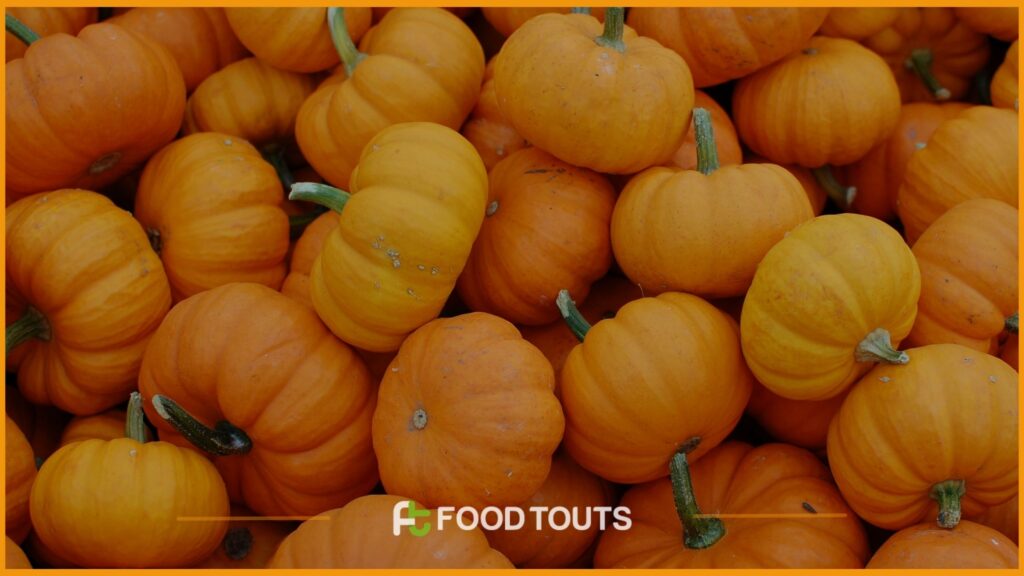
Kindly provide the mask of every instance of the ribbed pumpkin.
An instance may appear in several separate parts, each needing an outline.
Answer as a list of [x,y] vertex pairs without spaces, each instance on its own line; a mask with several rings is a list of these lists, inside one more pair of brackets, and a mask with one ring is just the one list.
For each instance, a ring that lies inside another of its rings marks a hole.
[[313,308],[310,291],[310,273],[323,248],[324,243],[333,231],[337,228],[339,221],[339,213],[328,211],[318,217],[307,226],[293,248],[289,263],[289,271],[281,287],[281,293]]
[[[112,409],[101,413],[89,416],[78,416],[71,419],[62,431],[60,442],[61,447],[77,442],[92,439],[111,440],[124,437],[126,417],[126,411],[118,409]],[[147,428],[144,435],[149,440],[149,433]]]
[[[84,27],[96,21],[98,8],[31,7],[5,7],[5,13],[13,16],[38,36],[43,37],[59,33],[75,35]],[[23,57],[27,47],[26,43],[10,32],[6,32],[5,45],[5,61],[9,62],[14,59]]]
[[845,393],[822,400],[792,400],[775,394],[761,384],[755,383],[746,411],[771,437],[778,441],[815,451],[825,449],[829,426],[833,417],[838,411],[846,395]]
[[[812,170],[804,167],[792,164],[779,165],[785,169],[799,181],[807,196],[815,215],[821,214],[829,197],[829,193]],[[774,163],[764,158],[752,153],[746,153],[744,156],[744,163],[750,164],[759,163]]]
[[[736,129],[727,113],[716,101],[703,91],[695,89],[695,108],[703,108],[709,112],[713,129],[718,160],[720,165],[734,165],[743,163],[743,156]],[[695,170],[698,166],[698,147],[695,128],[692,122],[687,131],[682,144],[668,165],[677,167],[686,170]]]
[[[501,7],[486,7],[481,8],[484,17],[491,26],[503,36],[507,37],[529,20],[541,14],[548,13],[570,13],[570,8]],[[588,8],[586,13],[591,15],[603,21],[605,8]]]
[[740,331],[745,359],[758,380],[777,395],[796,400],[822,400],[839,394],[870,368],[872,362],[906,362],[906,357],[893,348],[907,336],[914,322],[921,281],[917,263],[911,251],[893,228],[876,219],[856,214],[823,215],[795,229],[771,249],[759,265],[743,305]]
[[823,36],[846,38],[853,40],[862,40],[883,31],[891,26],[900,16],[903,8],[868,8],[845,7],[830,9],[827,16],[818,33]]
[[479,97],[473,110],[461,129],[461,134],[475,146],[489,172],[500,160],[530,145],[507,121],[499,108],[493,80],[493,73],[497,57],[493,57],[486,66],[484,78]]
[[7,415],[5,433],[5,499],[6,517],[5,524],[7,536],[17,543],[22,542],[28,534],[31,527],[29,512],[29,495],[37,474],[36,463],[32,448],[25,436],[12,419]]
[[955,9],[957,17],[979,32],[991,35],[1003,41],[1012,41],[1018,39],[1018,8],[1014,7],[962,7]]
[[990,92],[993,105],[997,107],[1019,109],[1018,81],[1019,53],[1019,41],[1015,40],[1009,49],[1003,62],[995,72],[990,88]]
[[1018,436],[1017,373],[998,358],[955,344],[937,344],[908,350],[909,364],[896,366],[881,365],[866,374],[851,391],[831,424],[828,439],[828,462],[846,501],[862,519],[885,529],[901,529],[923,521],[936,522],[945,529],[957,525],[962,514],[968,518],[1017,495],[1017,442]]
[[231,512],[232,518],[220,546],[208,557],[191,567],[203,569],[258,569],[265,568],[279,545],[297,526],[296,522],[254,516],[250,510],[239,506],[232,506]]
[[[17,386],[7,385],[5,390],[6,410],[7,415],[12,418],[24,434],[31,446],[34,454],[38,462],[52,454],[61,444],[60,440],[63,429],[72,419],[71,415],[52,406],[48,405],[30,403],[22,396]],[[12,367],[10,360],[16,354],[12,353],[8,359],[7,367],[9,371],[16,371],[17,367]]]
[[1015,544],[997,531],[982,525],[964,520],[953,530],[936,527],[933,523],[923,523],[901,530],[890,537],[875,553],[865,568],[871,569],[976,569],[1017,569],[1019,552]]

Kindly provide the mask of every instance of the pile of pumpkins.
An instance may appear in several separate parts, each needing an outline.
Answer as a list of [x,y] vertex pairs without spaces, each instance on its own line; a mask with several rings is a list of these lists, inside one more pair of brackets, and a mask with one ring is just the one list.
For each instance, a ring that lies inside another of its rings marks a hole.
[[[599,8],[287,8],[8,8],[6,24],[6,567],[543,568],[878,568],[1016,567],[1018,528],[1018,36],[1016,8]],[[629,529],[448,529],[393,535],[393,510],[411,499],[435,521],[438,507],[628,508]]]

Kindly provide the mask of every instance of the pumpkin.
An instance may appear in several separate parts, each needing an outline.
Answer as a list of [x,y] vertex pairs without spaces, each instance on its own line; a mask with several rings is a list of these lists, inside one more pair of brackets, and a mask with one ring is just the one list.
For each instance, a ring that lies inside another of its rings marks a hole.
[[456,16],[440,8],[402,8],[390,11],[362,42],[359,51],[343,30],[349,9],[332,11],[331,26],[338,38],[348,79],[325,83],[304,103],[297,118],[296,137],[305,158],[329,184],[347,189],[354,169],[365,146],[379,132],[390,125],[418,121],[438,123],[453,129],[459,128],[472,109],[479,95],[484,69],[484,52],[469,27]]
[[[278,69],[300,73],[308,73],[326,70],[337,65],[340,61],[328,26],[327,7],[250,8],[224,8],[231,27],[243,45],[262,61]],[[349,36],[357,42],[370,27],[372,15],[371,8],[345,8],[346,26]]]
[[[85,26],[96,22],[98,9],[94,8],[23,7],[6,7],[5,14],[15,17],[21,24],[29,29],[37,37],[43,37],[59,33],[75,35]],[[5,62],[23,57],[27,47],[26,43],[14,34],[8,31],[5,40]]]
[[728,315],[695,295],[671,292],[631,301],[618,310],[614,318],[602,320],[589,327],[573,304],[567,292],[560,293],[558,307],[581,343],[570,352],[560,375],[561,397],[566,416],[565,449],[580,465],[606,479],[617,483],[640,483],[667,475],[669,460],[680,447],[700,441],[691,458],[696,459],[722,441],[737,424],[749,397],[753,380],[741,356],[736,324]]
[[872,36],[890,27],[900,16],[903,9],[894,7],[884,8],[859,8],[855,7],[843,8],[830,8],[827,17],[817,33],[824,36],[861,40]]
[[214,73],[204,80],[189,98],[186,106],[184,132],[190,134],[197,132],[217,132],[242,138],[257,146],[273,143],[285,143],[293,138],[296,117],[303,102],[314,90],[316,86],[312,76],[276,69],[256,58],[247,58],[233,63]]
[[569,164],[607,173],[628,174],[668,161],[683,142],[694,101],[691,76],[685,62],[678,55],[650,39],[641,37],[624,25],[622,8],[608,9],[604,29],[595,17],[582,14],[540,14],[515,31],[503,44],[493,77],[500,111],[519,134],[528,141]]
[[11,417],[22,431],[32,447],[33,452],[38,462],[46,458],[59,447],[61,434],[66,424],[72,419],[71,415],[48,405],[33,404],[27,401],[20,393],[16,385],[7,385],[5,392],[7,415]]
[[[734,165],[743,163],[743,156],[738,137],[734,126],[726,111],[712,98],[703,91],[695,89],[695,108],[703,108],[709,112],[715,139],[714,143],[720,165]],[[691,124],[687,131],[682,144],[668,164],[686,170],[696,170],[698,165],[698,145],[696,139],[695,126]]]
[[855,214],[822,215],[796,228],[770,250],[759,265],[742,307],[740,332],[745,360],[759,382],[776,394],[794,400],[823,400],[841,393],[876,362],[906,363],[907,356],[893,348],[907,336],[914,322],[921,283],[920,272],[913,254],[896,231],[877,219]]
[[680,291],[708,297],[727,297],[742,295],[749,286],[758,264],[768,250],[790,230],[814,217],[807,195],[798,181],[782,167],[766,164],[719,166],[710,115],[703,107],[694,110],[698,165],[696,171],[657,167],[646,170],[629,181],[616,204],[611,223],[611,238],[616,260],[627,276],[647,293],[656,294],[667,291]]
[[[111,409],[104,412],[89,416],[79,416],[72,418],[64,428],[60,438],[60,447],[85,440],[94,439],[111,440],[123,437],[125,431],[126,411],[118,409]],[[150,438],[148,429],[143,429],[147,442]]]
[[913,251],[921,270],[922,282],[917,318],[906,342],[911,346],[944,343],[957,343],[983,352],[996,353],[1008,318],[1018,311],[1018,210],[1003,202],[986,198],[976,198],[956,205],[933,222],[914,244]]
[[[518,505],[525,511],[532,506],[563,507],[573,512],[578,519],[574,527],[566,530],[554,530],[547,521],[539,531],[532,516],[526,520],[524,527],[518,530],[501,529],[492,531],[484,531],[491,546],[503,554],[519,568],[563,568],[570,567],[585,554],[600,534],[602,523],[598,507],[604,507],[610,510],[613,503],[611,485],[582,468],[563,452],[559,452],[553,459],[549,475],[539,490],[526,501]],[[609,526],[614,520],[610,512],[604,516],[604,525]]]
[[134,8],[109,20],[109,21],[139,34],[165,47],[175,59],[183,75],[187,92],[191,92],[207,77],[228,64],[244,57],[248,53],[233,32],[222,8],[164,8]]
[[305,522],[282,542],[267,568],[293,569],[298,568],[356,568],[360,569],[383,568],[449,569],[456,568],[513,568],[512,564],[499,552],[492,550],[480,528],[462,531],[454,521],[447,522],[444,530],[424,528],[437,525],[437,511],[425,509],[410,500],[408,512],[416,512],[417,526],[424,531],[415,533],[408,526],[392,537],[393,524],[399,504],[409,499],[392,495],[369,495],[357,499],[342,508],[331,510]]
[[475,146],[489,172],[500,160],[519,150],[528,147],[529,143],[519,135],[504,117],[498,105],[493,78],[493,72],[497,58],[492,58],[487,64],[479,98],[473,110],[461,129],[462,135]]
[[902,529],[926,520],[947,529],[956,526],[962,514],[969,517],[1011,499],[1017,492],[1017,373],[998,358],[955,344],[937,344],[908,350],[909,364],[896,366],[880,365],[871,371],[852,389],[831,424],[828,439],[828,460],[838,485],[851,508],[865,520],[885,529]]
[[148,162],[143,172],[135,200],[135,216],[146,230],[167,271],[175,301],[217,286],[232,282],[255,282],[277,289],[285,276],[289,235],[288,218],[281,207],[284,196],[277,174],[252,145],[236,137],[213,132],[193,134],[180,139],[163,149]]
[[575,12],[592,15],[603,22],[605,8],[598,7],[594,8],[572,9],[568,8],[508,7],[481,7],[482,13],[487,22],[504,37],[508,37],[527,21],[541,14],[548,13],[563,13]]
[[232,518],[220,546],[208,557],[191,567],[203,569],[256,569],[265,568],[279,545],[296,527],[296,523],[277,519],[253,516],[251,511],[239,506],[232,506],[231,511]]
[[9,570],[12,569],[31,569],[32,565],[22,549],[9,536],[6,537],[5,552],[5,568]]
[[[141,399],[136,391],[129,402],[125,437],[112,440],[93,439],[66,445],[48,458],[41,468],[32,489],[30,504],[34,531],[43,543],[74,564],[85,567],[144,568],[186,566],[210,554],[222,538],[227,527],[228,499],[224,483],[214,466],[198,453],[163,442],[145,442]],[[182,521],[182,518],[203,518],[199,521]]]
[[[807,196],[815,215],[821,214],[830,195],[813,171],[798,165],[789,164],[781,166],[793,175],[801,185]],[[773,163],[768,160],[755,154],[748,154],[744,155],[744,162],[749,164],[762,163]]]
[[971,521],[990,527],[1000,532],[1016,544],[1018,544],[1019,528],[1019,496],[1015,495],[1012,499],[1002,504],[991,507],[981,514],[970,518]]
[[337,228],[339,220],[339,214],[331,210],[320,215],[311,223],[307,226],[294,246],[289,263],[289,271],[281,287],[281,293],[301,303],[313,308],[310,291],[310,273],[328,237]]
[[554,373],[541,351],[522,339],[515,327],[505,320],[486,313],[476,312],[429,322],[406,339],[380,385],[377,408],[373,418],[373,446],[378,457],[381,480],[388,493],[406,495],[427,506],[502,506],[520,504],[540,489],[548,475],[552,456],[562,438],[564,426],[563,413],[554,394]]
[[991,35],[1000,40],[1009,42],[1018,39],[1018,7],[962,7],[954,9],[958,18],[977,31],[982,33]]
[[471,310],[489,312],[518,324],[541,325],[558,320],[559,313],[554,301],[560,289],[566,287],[583,302],[592,284],[605,275],[611,265],[612,251],[609,228],[616,201],[615,190],[603,175],[562,162],[537,147],[516,152],[497,164],[489,175],[489,196],[483,224],[457,285],[459,296]]
[[23,58],[6,65],[6,106],[5,119],[7,146],[5,154],[7,205],[28,194],[65,188],[97,189],[112,183],[132,170],[175,136],[180,126],[185,102],[184,83],[178,66],[166,50],[141,36],[113,24],[101,23],[84,27],[76,38],[61,33],[35,41]]
[[934,132],[925,147],[913,153],[907,165],[903,183],[898,193],[897,208],[908,242],[913,244],[932,222],[950,208],[968,199],[979,197],[994,198],[1018,207],[1018,134],[1017,115],[1014,111],[984,106],[974,106],[943,122]]
[[990,88],[990,92],[993,105],[997,107],[1019,109],[1018,82],[1019,50],[1018,41],[1014,40],[1007,53],[1003,62],[994,74]]
[[[712,450],[690,468],[685,452],[672,457],[671,476],[630,489],[619,504],[631,510],[632,525],[628,531],[605,530],[595,556],[596,568],[659,568],[663,569],[718,568],[862,568],[869,554],[866,536],[858,519],[854,517],[831,482],[827,468],[808,451],[783,444],[766,444],[756,448],[733,440]],[[696,517],[703,509],[711,516]]]
[[1014,569],[1018,567],[1018,548],[1014,543],[998,532],[985,526],[964,520],[954,530],[940,528],[931,523],[924,523],[903,529],[891,536],[875,553],[866,567],[872,569],[960,569],[965,568],[984,569],[989,568]]
[[121,402],[135,386],[142,355],[148,341],[171,305],[171,296],[167,278],[159,259],[150,247],[141,225],[128,214],[97,193],[80,190],[63,190],[29,196],[6,208],[6,264],[8,304],[15,303],[20,316],[8,318],[6,348],[21,355],[17,381],[22,394],[30,403],[51,404],[74,414],[95,414]]
[[[454,130],[433,123],[403,123],[384,129],[367,144],[351,181],[350,194],[321,185],[296,184],[289,198],[319,202],[341,213],[337,229],[329,234],[310,274],[312,302],[319,316],[338,337],[355,347],[374,352],[396,351],[406,335],[439,315],[464,267],[483,220],[487,198],[487,176],[476,150]],[[403,14],[397,9],[387,17]]]
[[854,41],[838,38],[814,37],[801,49],[773,64],[739,80],[733,94],[733,118],[742,141],[756,153],[774,162],[816,168],[829,164],[840,165],[852,163],[865,155],[895,129],[899,114],[900,102],[899,90],[892,73],[882,58]]
[[35,458],[31,446],[25,436],[12,419],[7,415],[5,434],[5,479],[6,531],[8,538],[20,543],[25,539],[31,527],[29,512],[29,494],[37,475]]
[[1018,366],[1019,352],[1018,336],[1015,334],[1010,334],[1003,346],[1000,358],[1016,370],[1019,370]]
[[163,440],[184,445],[191,444],[212,455],[227,484],[232,499],[263,515],[312,515],[369,492],[378,479],[370,438],[370,422],[374,407],[374,391],[364,364],[348,347],[331,336],[311,310],[259,284],[233,283],[193,296],[172,309],[148,346],[139,377],[140,392],[152,402],[145,408]]
[[846,394],[844,393],[822,400],[792,400],[775,394],[762,385],[756,382],[745,412],[755,421],[775,440],[815,451],[823,450],[826,446],[827,436],[830,422],[841,406]]

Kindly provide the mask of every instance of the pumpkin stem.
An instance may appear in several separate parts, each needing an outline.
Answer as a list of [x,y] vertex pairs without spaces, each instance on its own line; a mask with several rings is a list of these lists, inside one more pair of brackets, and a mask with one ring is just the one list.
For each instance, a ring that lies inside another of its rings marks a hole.
[[581,343],[591,328],[590,324],[586,320],[579,311],[567,290],[560,290],[556,298],[556,305],[569,328],[577,338]]
[[45,341],[50,341],[52,337],[51,327],[44,315],[32,306],[28,306],[20,318],[6,327],[6,355],[9,355],[12,350],[29,339],[34,338]]
[[306,182],[301,182],[292,184],[288,199],[293,200],[311,202],[325,207],[338,213],[341,213],[350,197],[350,193],[344,191],[325,184]]
[[338,7],[332,7],[327,9],[327,20],[333,43],[344,65],[347,77],[351,78],[356,67],[367,55],[359,51],[348,32],[345,19],[344,8]]
[[228,530],[222,541],[222,547],[227,557],[233,560],[240,561],[246,558],[253,548],[254,538],[252,533],[247,527],[236,527]]
[[130,396],[127,407],[127,412],[125,428],[125,436],[140,443],[145,443],[147,440],[147,434],[142,407],[142,400],[139,392],[133,391]]
[[313,210],[298,214],[290,215],[289,220],[290,240],[296,240],[301,237],[306,228],[310,224],[327,210],[322,207],[318,206]]
[[951,95],[950,91],[942,85],[932,73],[931,66],[933,62],[933,55],[930,49],[916,49],[911,52],[911,56],[904,63],[905,67],[914,71],[933,95],[936,100],[943,101],[950,99]]
[[1005,320],[1004,326],[1006,331],[1012,334],[1018,334],[1019,316],[1019,312],[1015,312]]
[[695,132],[697,163],[697,170],[707,176],[718,169],[720,165],[718,157],[713,125],[710,113],[704,108],[699,107],[693,109],[693,120],[695,128]]
[[931,490],[929,496],[937,502],[939,507],[937,522],[941,528],[952,529],[957,526],[961,518],[961,498],[965,495],[966,489],[964,480],[948,480],[934,485]]
[[843,211],[847,210],[854,200],[856,196],[857,191],[856,187],[850,186],[842,186],[836,178],[831,166],[826,165],[811,170],[817,182],[826,192],[826,193],[837,205]]
[[211,429],[200,422],[170,398],[160,395],[155,395],[152,399],[152,403],[159,416],[165,420],[180,434],[196,447],[210,454],[219,456],[240,455],[248,453],[252,448],[252,442],[245,432],[239,428],[226,421],[218,422],[215,427]]
[[684,530],[684,545],[690,549],[703,549],[712,546],[725,535],[725,527],[721,519],[713,517],[706,517],[702,515],[694,495],[691,477],[685,451],[679,451],[671,459],[669,465],[676,511]]
[[574,7],[570,9],[570,13],[575,14],[580,14],[591,15],[591,8],[587,7]]
[[6,31],[12,34],[25,44],[29,45],[40,39],[39,35],[32,30],[26,25],[11,14],[6,14],[5,25]]
[[284,146],[275,143],[264,146],[261,150],[261,154],[266,161],[273,166],[284,189],[290,189],[295,180],[285,159],[285,155],[286,151]]
[[878,328],[869,333],[858,345],[855,351],[855,359],[859,362],[869,362],[897,364],[907,364],[910,359],[906,352],[897,351],[892,345],[890,332],[882,328]]
[[625,52],[625,45],[622,39],[624,31],[624,8],[620,7],[612,7],[606,9],[604,23],[604,30],[602,35],[595,38],[595,42],[599,45],[616,50],[621,53]]

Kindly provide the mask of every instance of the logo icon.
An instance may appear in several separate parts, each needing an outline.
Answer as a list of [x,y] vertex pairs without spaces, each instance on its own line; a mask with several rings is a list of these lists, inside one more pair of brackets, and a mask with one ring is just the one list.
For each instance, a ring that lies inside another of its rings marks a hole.
[[[432,527],[430,522],[425,522],[422,527],[417,525],[417,518],[427,517],[430,515],[430,511],[426,509],[417,509],[414,501],[406,500],[396,504],[393,510],[393,536],[400,536],[401,527],[406,526],[412,535],[418,537],[422,537],[426,535],[431,531]],[[403,517],[402,512],[407,510],[407,517]]]

